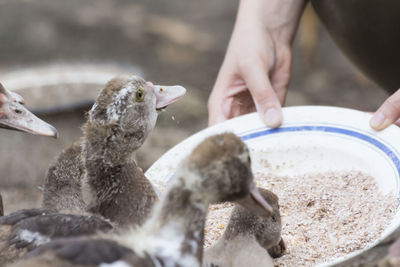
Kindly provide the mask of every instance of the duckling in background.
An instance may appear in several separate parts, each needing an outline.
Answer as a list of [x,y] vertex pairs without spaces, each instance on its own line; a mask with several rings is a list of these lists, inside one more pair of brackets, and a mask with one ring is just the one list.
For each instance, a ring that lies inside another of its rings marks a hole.
[[180,86],[164,86],[154,85],[135,75],[117,77],[111,80],[100,93],[88,115],[88,119],[83,128],[83,136],[81,140],[62,152],[55,162],[49,169],[45,181],[43,203],[42,207],[49,210],[61,212],[69,211],[81,213],[88,211],[106,218],[120,226],[125,226],[135,224],[142,225],[158,197],[151,184],[144,175],[142,170],[133,159],[133,153],[140,148],[150,131],[154,128],[159,110],[178,100],[184,95],[186,90]]
[[278,197],[272,192],[268,190],[259,188],[260,193],[265,200],[270,203],[273,209],[272,215],[266,218],[262,218],[238,205],[234,208],[228,225],[222,237],[212,246],[205,250],[203,266],[208,267],[272,267],[274,266],[270,255],[275,258],[282,256],[285,250],[284,242],[281,237],[281,220],[278,201]]
[[[57,138],[58,134],[57,130],[52,126],[38,118],[27,109],[24,105],[24,99],[19,95],[13,92],[6,90],[0,82],[0,128],[25,132],[33,134],[38,135],[48,136]],[[4,216],[4,211],[2,198],[0,194],[0,216]]]
[[22,260],[11,266],[142,266],[169,266],[194,267],[202,265],[204,227],[209,204],[232,201],[243,205],[259,216],[268,217],[273,213],[273,208],[260,194],[255,186],[251,170],[249,152],[245,144],[235,134],[228,133],[209,137],[197,146],[187,158],[179,166],[174,179],[169,185],[166,192],[153,210],[150,218],[142,227],[124,232],[107,240],[104,235],[98,238],[91,238],[83,237],[79,238],[59,239],[39,247],[31,252]]

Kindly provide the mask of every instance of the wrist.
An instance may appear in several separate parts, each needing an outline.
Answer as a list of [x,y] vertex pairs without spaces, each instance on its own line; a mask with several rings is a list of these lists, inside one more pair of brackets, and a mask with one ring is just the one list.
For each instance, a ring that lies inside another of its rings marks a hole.
[[240,3],[237,19],[237,24],[244,24],[250,27],[260,27],[270,33],[275,41],[288,44],[291,44],[293,40],[298,27],[301,15],[308,1],[309,0],[268,0],[270,1],[262,0],[241,0]]

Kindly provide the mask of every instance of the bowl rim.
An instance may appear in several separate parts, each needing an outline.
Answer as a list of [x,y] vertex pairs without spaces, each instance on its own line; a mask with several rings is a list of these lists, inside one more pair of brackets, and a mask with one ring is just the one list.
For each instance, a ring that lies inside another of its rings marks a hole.
[[[349,136],[368,143],[383,152],[392,162],[397,179],[397,196],[400,200],[399,178],[400,180],[400,140],[398,141],[400,134],[400,128],[393,125],[382,131],[378,132],[369,127],[369,121],[372,115],[370,113],[347,108],[328,106],[294,106],[283,108],[283,122],[280,128],[273,129],[266,127],[256,112],[237,117],[204,129],[190,136],[170,149],[162,156],[147,170],[146,175],[153,184],[159,184],[163,182],[156,175],[160,164],[170,160],[170,159],[177,160],[176,154],[178,149],[187,152],[192,150],[187,147],[193,147],[207,136],[228,131],[232,131],[240,137],[244,142],[250,142],[261,136],[290,132],[318,131],[332,134]],[[331,261],[318,264],[317,266],[329,266],[339,264],[345,264],[358,258],[363,256],[364,253],[378,246],[382,241],[392,237],[400,226],[400,222],[398,222],[394,230],[379,238],[369,246],[361,250],[355,251]],[[165,185],[173,178],[173,173],[171,169],[170,174],[168,178],[164,179]],[[252,129],[245,129],[251,125]]]

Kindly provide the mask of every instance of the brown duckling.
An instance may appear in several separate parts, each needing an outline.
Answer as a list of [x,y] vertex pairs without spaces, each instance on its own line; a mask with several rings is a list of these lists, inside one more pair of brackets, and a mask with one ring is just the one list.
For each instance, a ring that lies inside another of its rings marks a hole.
[[[47,204],[51,207],[57,207],[61,210],[48,209],[24,210],[8,215],[4,220],[0,220],[0,257],[5,261],[13,261],[28,250],[56,238],[69,236],[88,235],[98,231],[105,231],[111,228],[110,222],[114,226],[124,226],[138,224],[142,224],[149,214],[151,209],[157,198],[153,188],[133,159],[132,154],[144,141],[150,130],[154,127],[157,116],[157,109],[163,108],[180,98],[185,92],[184,88],[178,86],[166,87],[155,86],[136,76],[123,76],[111,80],[101,92],[89,114],[88,120],[84,127],[84,136],[80,144],[76,143],[60,155],[57,162],[48,172],[44,197]],[[86,175],[86,187],[91,198],[90,209],[84,201],[81,185],[82,175]],[[89,216],[94,213],[103,217]],[[104,218],[111,220],[105,222]]]
[[259,188],[260,193],[267,202],[270,203],[273,209],[271,216],[264,218],[260,217],[238,205],[234,208],[228,225],[222,237],[212,246],[205,250],[203,266],[212,267],[212,266],[225,267],[240,267],[244,266],[251,267],[270,267],[274,266],[271,257],[278,257],[282,255],[285,250],[284,242],[281,238],[281,221],[278,201],[278,197],[272,192],[268,190]]
[[149,220],[140,228],[126,231],[109,239],[104,237],[94,238],[83,237],[79,238],[58,239],[39,247],[31,252],[22,260],[11,266],[157,266],[171,266],[190,267],[201,266],[203,251],[204,226],[209,204],[231,201],[244,205],[255,213],[261,216],[270,216],[273,210],[260,194],[254,184],[251,170],[249,152],[245,144],[234,134],[227,133],[208,138],[195,148],[191,154],[182,162],[162,198],[156,205]]
[[157,196],[151,184],[144,175],[142,170],[133,159],[133,153],[142,145],[150,131],[154,128],[159,110],[176,101],[184,95],[185,89],[180,86],[158,86],[146,81],[139,77],[132,75],[117,77],[110,81],[100,93],[88,115],[88,119],[83,128],[83,136],[80,142],[74,144],[63,152],[49,169],[46,177],[44,189],[43,208],[54,211],[89,212],[100,215],[121,226],[136,224],[143,224],[156,200]]

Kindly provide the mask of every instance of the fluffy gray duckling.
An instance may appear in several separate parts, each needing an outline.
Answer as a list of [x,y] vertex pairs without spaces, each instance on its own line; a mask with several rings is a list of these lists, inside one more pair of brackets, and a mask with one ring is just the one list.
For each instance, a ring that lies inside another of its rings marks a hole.
[[[179,99],[185,93],[185,89],[179,86],[167,87],[156,86],[134,75],[118,77],[111,80],[101,92],[89,114],[88,120],[84,127],[84,136],[79,144],[74,144],[60,155],[57,162],[48,172],[44,197],[49,206],[61,209],[43,209],[23,210],[6,216],[0,222],[0,263],[13,261],[28,251],[55,238],[93,234],[99,231],[107,231],[114,227],[142,224],[149,214],[157,198],[153,188],[133,159],[132,154],[144,141],[147,135],[154,126],[157,118],[157,110],[165,107],[169,104]],[[89,206],[84,202],[81,183],[82,175],[86,175],[85,184],[89,201]],[[90,216],[94,214],[100,216]]]
[[45,181],[43,203],[42,208],[54,211],[90,212],[101,216],[120,226],[136,224],[140,225],[144,222],[158,197],[151,184],[146,178],[142,170],[133,159],[134,152],[141,147],[150,131],[154,128],[158,115],[158,111],[181,98],[185,93],[185,89],[180,86],[158,86],[144,80],[136,75],[117,77],[110,81],[100,93],[89,113],[87,121],[83,127],[83,136],[79,142],[74,144],[63,152],[49,169]]
[[259,193],[253,181],[253,176],[251,170],[249,152],[245,144],[234,134],[227,133],[208,138],[195,148],[189,156],[180,164],[173,180],[169,185],[166,192],[153,210],[151,216],[143,226],[122,233],[108,238],[104,236],[96,238],[79,238],[59,239],[39,247],[31,252],[23,260],[11,266],[125,266],[169,266],[194,267],[202,265],[204,227],[209,204],[231,201],[244,205],[255,213],[265,217],[270,216],[274,210]]
[[222,237],[212,246],[205,250],[203,267],[210,267],[273,267],[271,256],[275,258],[282,256],[285,250],[285,246],[281,236],[281,220],[278,201],[278,197],[272,192],[268,190],[259,188],[260,193],[267,202],[270,203],[273,209],[271,216],[264,218],[260,217],[248,210],[238,205],[234,208],[228,225]]

